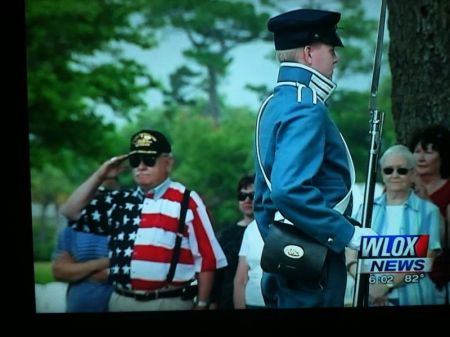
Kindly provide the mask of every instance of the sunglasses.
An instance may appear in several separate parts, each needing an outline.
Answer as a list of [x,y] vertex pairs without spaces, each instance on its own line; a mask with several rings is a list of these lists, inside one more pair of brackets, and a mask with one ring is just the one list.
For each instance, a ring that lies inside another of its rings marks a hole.
[[140,165],[141,161],[147,166],[151,167],[155,165],[156,161],[158,158],[157,156],[149,154],[136,153],[129,155],[128,159],[131,167],[134,168],[138,167]]
[[[407,175],[407,174],[410,170],[411,169],[405,168],[400,167],[395,169],[399,175]],[[390,175],[394,172],[394,168],[390,167],[387,167],[383,168],[383,173],[386,175]]]
[[254,199],[254,192],[248,192],[250,193],[243,192],[239,192],[238,195],[238,200],[240,201],[244,201],[248,197],[249,197],[251,201],[252,200]]

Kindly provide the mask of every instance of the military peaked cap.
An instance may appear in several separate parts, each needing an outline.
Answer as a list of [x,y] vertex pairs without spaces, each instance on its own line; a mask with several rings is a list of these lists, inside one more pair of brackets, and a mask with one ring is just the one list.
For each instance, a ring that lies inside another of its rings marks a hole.
[[322,42],[334,46],[344,46],[336,31],[336,26],[340,19],[341,13],[322,10],[308,9],[299,9],[286,12],[271,18],[267,23],[268,30],[274,33],[275,50],[282,50],[291,49],[304,46],[316,42]]

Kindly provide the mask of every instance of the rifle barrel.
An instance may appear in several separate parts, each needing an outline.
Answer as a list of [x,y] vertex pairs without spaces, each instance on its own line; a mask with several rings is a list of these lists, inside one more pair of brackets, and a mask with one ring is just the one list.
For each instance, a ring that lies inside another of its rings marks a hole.
[[[379,81],[383,46],[383,42],[386,11],[386,0],[382,0],[378,30],[378,34],[374,60],[373,72],[371,90],[369,104],[369,109],[371,116],[371,125],[370,129],[371,139],[368,159],[367,172],[362,213],[362,228],[371,228],[373,204],[375,185],[377,173],[378,157],[381,146],[381,136],[384,119],[384,113],[377,110],[377,96]],[[361,275],[361,264],[359,258],[355,278],[355,284],[353,306],[358,307],[366,307],[368,304],[368,274]]]

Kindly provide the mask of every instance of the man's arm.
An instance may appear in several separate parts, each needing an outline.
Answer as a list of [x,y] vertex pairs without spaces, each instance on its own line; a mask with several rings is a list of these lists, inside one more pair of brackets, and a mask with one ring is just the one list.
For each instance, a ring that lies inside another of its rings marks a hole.
[[116,177],[125,169],[120,165],[129,155],[122,155],[117,157],[114,157],[103,163],[98,170],[93,173],[90,177],[73,192],[61,208],[61,213],[70,220],[75,220],[79,219],[82,210],[86,207],[96,194],[98,188],[106,178]]
[[199,286],[198,291],[197,302],[193,309],[203,309],[207,308],[208,303],[213,285],[216,269],[227,266],[227,261],[224,253],[215,235],[204,203],[196,192],[192,190],[191,195],[190,208],[193,215],[192,224],[193,230],[188,232],[193,237],[188,241],[193,244],[192,250],[198,252],[198,256],[195,257],[199,272],[197,274]]
[[209,298],[213,283],[214,279],[214,271],[207,271],[198,273],[198,291],[197,300],[194,304],[194,310],[200,310],[207,309],[209,302]]
[[[99,281],[105,281],[106,279],[100,280],[100,275],[104,276],[108,274],[103,271],[109,267],[109,259],[105,257],[91,260],[83,262],[79,262],[75,261],[73,257],[66,251],[62,251],[60,255],[53,261],[52,265],[52,269],[55,279],[62,281],[69,282],[73,282],[81,280],[91,275],[94,276],[95,274],[95,279]],[[102,270],[103,272],[99,274]]]

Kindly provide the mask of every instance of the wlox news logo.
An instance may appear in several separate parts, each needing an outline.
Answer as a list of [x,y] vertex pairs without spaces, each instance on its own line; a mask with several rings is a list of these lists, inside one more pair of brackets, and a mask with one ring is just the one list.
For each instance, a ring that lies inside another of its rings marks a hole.
[[362,237],[361,246],[359,253],[359,257],[361,265],[361,273],[375,273],[398,272],[427,272],[431,270],[431,259],[427,257],[429,235],[387,235],[385,236],[368,236]]

